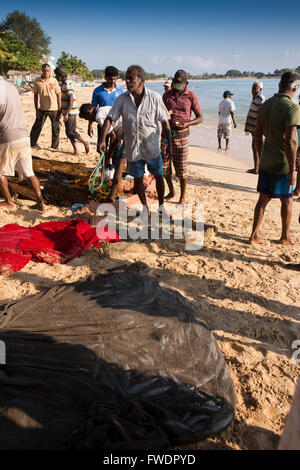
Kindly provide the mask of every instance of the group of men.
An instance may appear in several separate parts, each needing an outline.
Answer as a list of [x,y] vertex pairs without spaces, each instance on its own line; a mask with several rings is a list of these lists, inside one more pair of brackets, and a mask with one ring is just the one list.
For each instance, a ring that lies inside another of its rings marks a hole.
[[[164,210],[164,200],[174,198],[175,192],[172,177],[172,164],[180,183],[179,203],[184,205],[188,172],[188,144],[189,128],[202,122],[203,116],[197,97],[188,87],[187,73],[183,70],[178,70],[171,81],[166,82],[163,97],[145,87],[145,71],[140,65],[132,65],[126,70],[126,92],[117,85],[118,69],[112,66],[105,68],[105,82],[94,90],[91,104],[81,105],[79,116],[89,120],[88,135],[93,136],[92,122],[98,122],[97,150],[107,153],[109,147],[116,169],[109,201],[114,200],[124,164],[127,159],[128,172],[134,177],[136,191],[145,210],[148,210],[143,181],[145,165],[155,178],[160,210]],[[262,93],[262,82],[255,82],[252,87],[253,98],[246,121],[245,132],[252,135],[254,166],[249,172],[259,174],[257,190],[260,194],[254,213],[254,220],[250,243],[262,243],[259,231],[265,209],[271,198],[280,198],[282,222],[281,243],[293,243],[290,233],[293,189],[296,178],[297,130],[300,125],[299,105],[292,100],[299,88],[300,76],[294,72],[287,72],[282,75],[279,85],[279,92],[266,101]],[[75,139],[82,141],[88,153],[88,145],[76,131],[76,116],[78,112],[73,90],[67,87],[66,76],[61,70],[55,69],[59,82],[50,75],[51,70],[48,64],[43,64],[41,77],[36,80],[33,88],[36,119],[31,131],[29,140],[20,99],[16,89],[4,79],[0,80],[0,188],[5,199],[3,206],[12,210],[15,206],[8,189],[7,176],[14,176],[15,168],[20,178],[28,177],[38,200],[37,209],[45,210],[39,185],[32,169],[30,145],[35,146],[47,116],[52,122],[52,146],[55,150],[59,144],[60,114],[64,114],[67,134],[76,150]],[[233,93],[227,90],[224,94],[224,100],[220,103],[218,132],[219,144],[222,136],[229,138],[229,123],[224,121],[224,116],[231,116],[235,127]],[[62,105],[61,92],[63,85],[66,103]],[[168,187],[168,193],[165,197],[165,181]]]

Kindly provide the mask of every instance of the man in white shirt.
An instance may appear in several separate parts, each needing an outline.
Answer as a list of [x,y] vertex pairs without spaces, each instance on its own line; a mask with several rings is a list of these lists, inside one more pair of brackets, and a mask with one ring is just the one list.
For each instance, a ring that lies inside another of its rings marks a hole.
[[105,152],[106,146],[105,139],[112,122],[116,122],[122,116],[124,136],[125,150],[125,156],[128,162],[128,167],[129,173],[135,178],[135,186],[141,202],[147,211],[148,210],[143,181],[145,165],[146,163],[150,173],[156,178],[156,186],[160,207],[163,207],[164,195],[163,163],[160,148],[160,139],[162,127],[168,141],[167,154],[170,159],[172,152],[172,141],[169,120],[170,116],[159,94],[144,87],[145,77],[145,72],[141,66],[133,65],[127,69],[126,76],[126,86],[128,91],[119,96],[115,101],[103,125],[100,140],[100,150]]
[[232,100],[233,93],[228,90],[223,93],[223,100],[219,104],[219,121],[217,130],[218,144],[218,151],[222,150],[221,149],[221,140],[222,136],[225,139],[226,143],[225,151],[228,152],[229,148],[229,139],[231,135],[231,127],[232,121],[235,129],[237,127],[234,116],[235,106]]

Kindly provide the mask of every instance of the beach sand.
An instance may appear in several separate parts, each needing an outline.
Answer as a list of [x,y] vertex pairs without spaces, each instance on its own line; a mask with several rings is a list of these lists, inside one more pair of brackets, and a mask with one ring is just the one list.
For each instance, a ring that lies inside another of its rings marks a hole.
[[[257,177],[246,173],[248,165],[227,155],[193,146],[190,150],[190,171],[186,203],[204,203],[205,223],[214,226],[206,231],[203,250],[185,252],[183,240],[122,241],[109,247],[109,257],[100,257],[93,248],[84,251],[81,257],[73,260],[66,265],[49,265],[30,262],[23,270],[8,277],[0,276],[0,299],[19,299],[26,295],[34,294],[63,281],[67,283],[82,280],[101,269],[138,261],[145,263],[145,272],[159,279],[165,286],[175,289],[188,298],[213,332],[230,368],[236,391],[237,400],[236,415],[230,426],[218,436],[190,446],[191,449],[275,449],[289,410],[300,368],[292,360],[292,342],[300,337],[299,309],[300,291],[300,272],[286,270],[285,263],[300,263],[299,244],[292,246],[281,246],[277,242],[280,236],[280,201],[272,201],[267,208],[261,234],[268,239],[265,245],[250,246],[246,243],[250,234],[254,207],[258,197],[255,189]],[[79,144],[82,154],[78,157],[73,156],[71,145],[66,138],[63,126],[59,151],[50,149],[50,122],[48,119],[39,140],[40,149],[32,153],[42,158],[85,163],[89,166],[95,166],[98,159],[96,151],[96,124],[89,156],[85,155],[83,147]],[[70,219],[71,209],[49,206],[44,214],[31,209],[33,202],[19,200],[17,211],[9,213],[0,208],[1,226],[10,223],[32,226],[45,221]],[[34,120],[33,96],[22,96],[27,124],[30,130]],[[76,94],[79,105],[90,100],[93,89],[77,87]],[[295,202],[292,224],[292,232],[299,237],[298,218],[300,203]],[[78,118],[78,130],[87,139],[87,122]],[[176,181],[177,195],[180,187]]]

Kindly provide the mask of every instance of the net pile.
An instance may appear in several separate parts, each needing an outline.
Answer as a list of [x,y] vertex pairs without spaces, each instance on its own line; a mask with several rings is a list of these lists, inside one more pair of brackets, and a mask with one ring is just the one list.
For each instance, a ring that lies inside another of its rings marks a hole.
[[184,297],[175,291],[161,287],[153,277],[136,272],[132,268],[103,274],[82,283],[58,285],[41,293],[13,303],[3,302],[0,306],[0,338],[7,346],[6,366],[0,366],[0,427],[6,431],[0,434],[0,448],[5,449],[113,449],[157,449],[194,442],[212,435],[228,426],[234,414],[235,394],[228,367],[214,337],[201,319],[201,312],[196,312]]

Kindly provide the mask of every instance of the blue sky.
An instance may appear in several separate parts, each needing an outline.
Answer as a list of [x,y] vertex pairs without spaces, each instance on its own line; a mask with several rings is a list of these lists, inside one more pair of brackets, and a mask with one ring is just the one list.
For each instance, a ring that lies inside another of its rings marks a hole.
[[52,38],[51,48],[53,56],[57,59],[62,50],[76,55],[86,62],[89,69],[102,68],[107,65],[114,65],[123,70],[133,63],[139,63],[149,72],[173,74],[178,68],[183,68],[192,73],[223,73],[230,69],[272,72],[277,68],[288,67],[294,68],[300,64],[300,4],[295,2],[285,9],[278,0],[261,2],[249,3],[232,0],[224,1],[166,1],[151,0],[145,3],[131,1],[100,2],[95,0],[86,0],[67,2],[57,1],[45,2],[28,0],[20,1],[2,2],[0,9],[1,20],[9,12],[17,9],[37,18],[43,28]]

